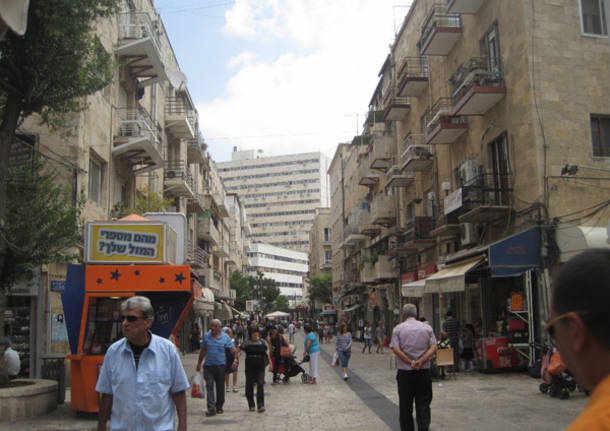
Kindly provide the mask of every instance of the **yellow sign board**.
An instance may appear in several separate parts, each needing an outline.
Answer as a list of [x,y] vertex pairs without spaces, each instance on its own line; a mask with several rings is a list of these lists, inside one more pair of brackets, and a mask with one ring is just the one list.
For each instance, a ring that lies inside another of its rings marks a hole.
[[164,222],[112,222],[106,223],[95,222],[87,224],[86,235],[86,263],[175,263],[176,233]]

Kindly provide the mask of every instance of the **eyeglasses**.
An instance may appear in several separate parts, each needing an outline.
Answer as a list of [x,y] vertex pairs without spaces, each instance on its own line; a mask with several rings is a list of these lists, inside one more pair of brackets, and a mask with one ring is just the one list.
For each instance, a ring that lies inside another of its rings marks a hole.
[[557,316],[554,318],[547,322],[544,329],[549,335],[552,342],[555,343],[555,325],[560,321],[566,318],[575,315],[577,315],[582,312],[574,311],[570,311]]
[[125,319],[129,322],[132,323],[137,321],[138,320],[144,320],[147,318],[143,317],[136,316],[130,315],[125,315],[121,316],[121,321],[124,321]]

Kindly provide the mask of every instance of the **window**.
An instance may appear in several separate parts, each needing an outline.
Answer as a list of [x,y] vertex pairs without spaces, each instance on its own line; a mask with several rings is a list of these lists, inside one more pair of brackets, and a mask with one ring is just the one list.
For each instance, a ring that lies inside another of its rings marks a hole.
[[332,251],[330,250],[325,250],[325,264],[327,264],[327,265],[332,263]]
[[481,54],[487,58],[488,63],[489,71],[494,72],[501,72],[501,63],[500,46],[498,38],[498,32],[497,23],[495,23],[490,30],[486,33],[481,41]]
[[102,196],[103,172],[103,165],[93,157],[90,157],[89,172],[88,199],[100,205],[101,205]]
[[331,237],[331,233],[330,228],[324,228],[324,241],[326,242],[330,242],[331,240],[330,235]]
[[607,35],[606,20],[604,4],[604,0],[581,0],[580,4],[582,32],[585,34],[598,35]]
[[593,156],[602,157],[610,157],[610,116],[591,115],[591,130],[592,138]]

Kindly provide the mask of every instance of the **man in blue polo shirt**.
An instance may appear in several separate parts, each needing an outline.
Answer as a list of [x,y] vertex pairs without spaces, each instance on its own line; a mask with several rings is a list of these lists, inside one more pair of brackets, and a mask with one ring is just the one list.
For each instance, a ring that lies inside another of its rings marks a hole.
[[[198,361],[196,368],[197,373],[201,370],[201,363],[205,357],[204,372],[204,379],[206,383],[207,399],[207,407],[206,416],[213,416],[216,414],[222,414],[225,397],[225,380],[226,348],[232,349],[236,362],[238,359],[238,352],[229,336],[221,330],[222,323],[217,319],[213,319],[210,325],[211,329],[204,335]],[[214,393],[214,386],[216,390]]]

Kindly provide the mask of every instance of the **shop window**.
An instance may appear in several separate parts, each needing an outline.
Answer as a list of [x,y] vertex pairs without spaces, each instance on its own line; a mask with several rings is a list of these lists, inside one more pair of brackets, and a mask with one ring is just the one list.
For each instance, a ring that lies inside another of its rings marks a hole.
[[580,0],[581,24],[581,29],[583,34],[602,36],[607,36],[606,17],[604,4],[604,0]]
[[610,116],[591,115],[590,119],[592,139],[593,156],[600,157],[610,157]]

